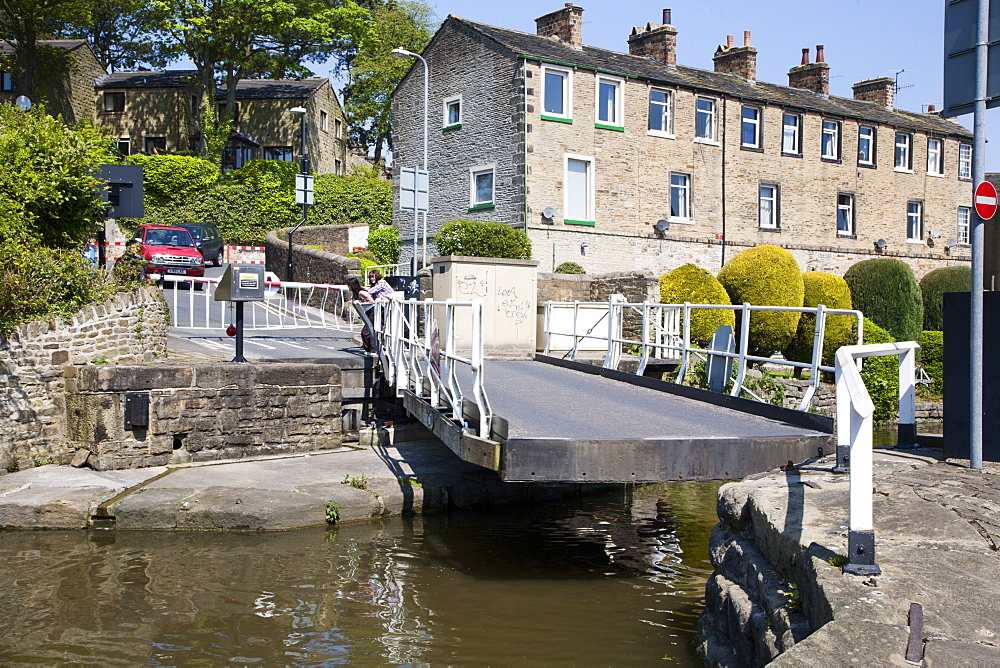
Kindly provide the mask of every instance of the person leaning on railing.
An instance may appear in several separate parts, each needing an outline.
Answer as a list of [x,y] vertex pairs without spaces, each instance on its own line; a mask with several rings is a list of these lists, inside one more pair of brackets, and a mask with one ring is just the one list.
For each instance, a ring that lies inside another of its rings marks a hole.
[[368,272],[369,286],[368,291],[374,300],[382,298],[391,299],[394,291],[391,285],[383,278],[381,273],[378,270],[374,269]]
[[[364,310],[366,316],[370,321],[374,304],[374,300],[370,292],[362,287],[358,278],[354,277],[349,277],[346,283],[352,294],[352,303],[359,304]],[[374,353],[375,349],[372,332],[367,323],[364,323],[361,334],[363,348],[366,353]]]

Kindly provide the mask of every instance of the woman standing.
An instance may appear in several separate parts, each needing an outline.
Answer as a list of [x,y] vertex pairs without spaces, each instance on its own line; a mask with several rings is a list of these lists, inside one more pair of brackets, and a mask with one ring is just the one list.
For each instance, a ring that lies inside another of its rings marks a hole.
[[[356,277],[351,277],[347,279],[347,285],[352,294],[352,303],[360,305],[364,310],[366,317],[370,320],[374,304],[374,300],[369,292],[361,286],[359,279]],[[364,324],[361,333],[363,348],[366,353],[375,353],[375,348],[372,331],[367,324]]]

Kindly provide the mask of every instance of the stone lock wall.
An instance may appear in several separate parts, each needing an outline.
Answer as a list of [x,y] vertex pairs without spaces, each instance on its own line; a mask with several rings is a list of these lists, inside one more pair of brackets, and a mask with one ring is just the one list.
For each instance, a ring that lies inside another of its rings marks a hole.
[[[360,276],[360,260],[341,256],[332,251],[321,250],[306,247],[305,244],[314,245],[322,245],[327,248],[339,248],[344,253],[348,252],[347,245],[348,226],[343,226],[343,239],[341,244],[337,231],[331,228],[342,226],[321,226],[327,228],[326,232],[307,231],[303,228],[293,234],[293,277],[296,282],[323,283],[343,285],[349,276]],[[266,268],[284,281],[286,274],[288,244],[276,231],[270,231],[265,238]],[[286,233],[289,228],[280,231]]]
[[[66,368],[68,439],[73,448],[88,450],[87,464],[99,470],[146,467],[182,462],[240,458],[247,456],[318,450],[339,446],[341,439],[341,369],[331,365],[273,364],[213,364],[188,366],[124,367],[72,366]],[[128,393],[149,396],[148,427],[125,428],[125,398]]]

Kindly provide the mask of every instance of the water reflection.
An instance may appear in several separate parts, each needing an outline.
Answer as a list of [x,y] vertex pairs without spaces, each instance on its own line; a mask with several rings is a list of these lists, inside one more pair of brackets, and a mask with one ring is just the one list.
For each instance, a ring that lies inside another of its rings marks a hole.
[[614,494],[574,501],[394,520],[327,531],[302,531],[278,534],[205,534],[122,532],[0,533],[1,585],[6,613],[0,620],[0,663],[79,663],[172,665],[193,663],[284,664],[620,664],[658,661],[666,655],[685,665],[696,665],[691,646],[707,573],[707,538],[715,521],[715,485],[691,483],[622,490]]

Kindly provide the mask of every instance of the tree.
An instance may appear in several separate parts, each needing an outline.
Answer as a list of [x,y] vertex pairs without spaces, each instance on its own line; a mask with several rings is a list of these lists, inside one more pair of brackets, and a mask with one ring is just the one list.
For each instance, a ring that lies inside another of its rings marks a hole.
[[145,0],[91,0],[91,9],[88,16],[81,16],[66,23],[56,33],[59,37],[87,39],[102,66],[113,72],[117,70],[133,70],[143,64],[165,65],[163,59],[156,56],[155,37],[151,31],[156,19]]
[[366,36],[355,51],[347,55],[344,65],[348,71],[349,80],[343,91],[345,116],[352,136],[360,143],[374,150],[375,161],[380,160],[384,147],[392,149],[391,116],[391,97],[395,88],[412,65],[412,60],[395,58],[390,52],[398,46],[414,52],[421,52],[433,36],[435,19],[431,8],[415,0],[405,0],[375,6],[371,11],[373,24],[379,27]]
[[17,93],[31,97],[35,94],[34,85],[44,55],[53,56],[47,60],[66,70],[71,63],[67,60],[58,60],[65,53],[40,46],[38,40],[47,38],[56,33],[60,27],[68,23],[87,21],[90,15],[91,0],[0,0],[0,38],[13,49],[14,86]]

